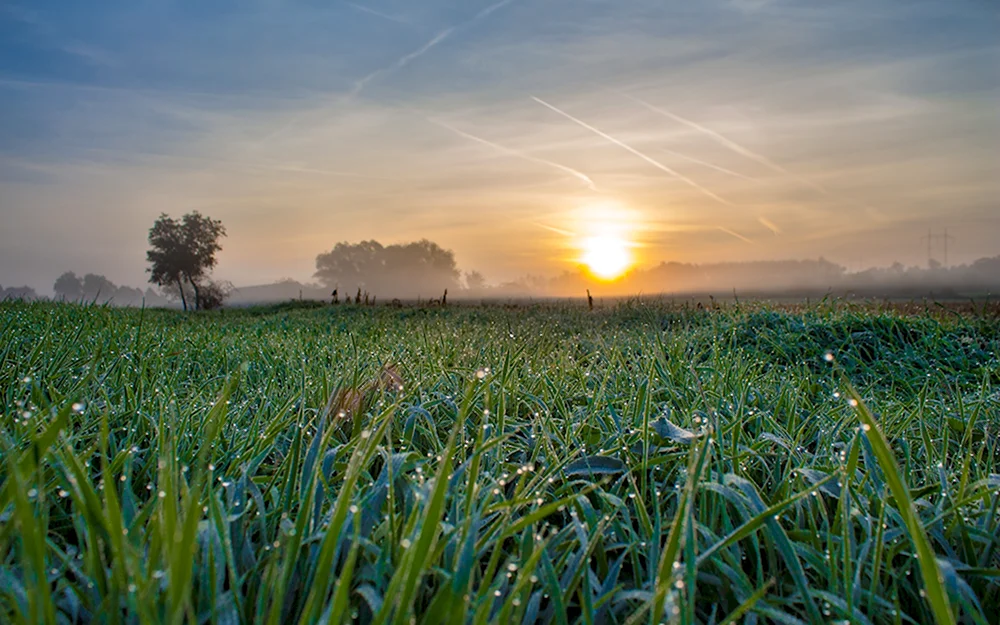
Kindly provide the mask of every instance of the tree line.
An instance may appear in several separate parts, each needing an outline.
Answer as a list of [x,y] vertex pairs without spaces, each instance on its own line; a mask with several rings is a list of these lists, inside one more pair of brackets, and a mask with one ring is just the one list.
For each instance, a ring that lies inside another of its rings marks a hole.
[[[275,299],[303,298],[363,303],[389,302],[395,299],[444,302],[448,292],[459,295],[487,298],[527,296],[583,296],[584,292],[651,293],[702,293],[731,291],[773,293],[832,289],[876,296],[920,291],[943,295],[994,292],[1000,289],[1000,256],[980,259],[967,265],[945,267],[933,262],[927,269],[895,265],[852,273],[840,265],[824,259],[700,264],[668,262],[642,269],[634,269],[612,285],[595,280],[582,266],[554,277],[529,277],[491,286],[478,271],[461,272],[452,251],[426,239],[407,243],[384,245],[375,240],[336,243],[330,250],[316,255],[313,286],[292,281],[244,289],[259,294],[257,299],[211,277],[226,229],[220,221],[193,211],[177,219],[161,213],[148,232],[147,270],[149,281],[160,290],[118,286],[100,274],[65,272],[54,283],[57,300],[123,305],[163,306],[178,300],[184,309],[216,309],[235,291],[243,303]],[[39,299],[31,287],[0,288],[0,299]],[[283,296],[276,298],[267,295],[279,291]]]

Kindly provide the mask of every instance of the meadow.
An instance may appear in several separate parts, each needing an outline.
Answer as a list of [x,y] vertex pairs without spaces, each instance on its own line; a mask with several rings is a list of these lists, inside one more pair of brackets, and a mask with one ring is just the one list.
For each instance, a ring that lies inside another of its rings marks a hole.
[[994,306],[950,309],[930,303],[901,308],[828,301],[791,307],[741,303],[703,309],[682,303],[630,301],[595,309],[570,305],[416,308],[292,305],[201,313],[13,302],[0,303],[0,622],[23,623],[625,623],[998,623],[1000,593],[1000,311]]

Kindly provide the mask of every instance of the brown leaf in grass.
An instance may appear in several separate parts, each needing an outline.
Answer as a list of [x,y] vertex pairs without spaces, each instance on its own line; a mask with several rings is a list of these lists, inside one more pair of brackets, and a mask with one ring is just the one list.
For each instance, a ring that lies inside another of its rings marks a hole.
[[402,377],[399,372],[397,367],[392,364],[384,364],[381,369],[379,375],[379,383],[382,389],[396,391],[402,391],[404,386]]
[[355,387],[349,386],[338,388],[331,396],[327,404],[328,413],[335,418],[352,418],[360,415],[370,406],[376,394],[384,390],[399,391],[403,390],[403,380],[396,366],[391,364],[384,364],[378,374],[363,384]]

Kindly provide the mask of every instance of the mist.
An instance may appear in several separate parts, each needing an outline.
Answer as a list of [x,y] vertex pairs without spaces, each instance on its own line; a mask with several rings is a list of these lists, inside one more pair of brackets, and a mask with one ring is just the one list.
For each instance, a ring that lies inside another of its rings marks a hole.
[[[1000,195],[997,14],[985,3],[842,2],[830,5],[790,1],[680,3],[660,1],[408,3],[384,0],[351,4],[258,3],[235,10],[219,7],[197,11],[173,2],[83,11],[57,1],[7,4],[1,11],[0,126],[0,284],[29,286],[44,294],[64,270],[103,275],[116,284],[145,284],[145,234],[157,215],[200,211],[223,221],[230,232],[215,275],[236,285],[313,280],[316,256],[340,241],[401,245],[427,239],[452,252],[459,268],[480,271],[496,284],[577,271],[581,242],[600,228],[580,217],[613,207],[605,222],[625,225],[632,270],[646,271],[662,262],[701,265],[825,258],[854,271],[873,266],[926,266],[926,229],[952,235],[949,265],[967,264],[999,253]],[[658,281],[637,276],[630,288],[661,288]]]

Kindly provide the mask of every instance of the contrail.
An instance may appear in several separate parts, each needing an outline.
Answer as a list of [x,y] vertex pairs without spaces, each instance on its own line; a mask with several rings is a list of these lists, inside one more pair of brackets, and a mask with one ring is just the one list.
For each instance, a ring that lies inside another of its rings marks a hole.
[[466,138],[518,158],[557,169],[572,176],[580,181],[593,191],[597,191],[597,187],[590,177],[576,169],[511,148],[490,141],[463,131],[439,120],[427,118],[431,122]]
[[755,244],[754,241],[734,231],[727,228],[721,226],[717,226],[717,229],[723,232],[750,244]]
[[659,150],[667,154],[696,163],[726,174],[750,181],[757,181],[757,179],[728,169],[700,159],[664,148],[659,148]]
[[357,81],[348,95],[349,99],[355,97],[361,93],[368,83],[381,75],[403,68],[411,62],[423,55],[449,37],[456,27],[449,27],[439,33],[433,38],[416,50],[398,59],[393,65],[375,70]]
[[761,216],[758,217],[758,221],[767,228],[775,235],[778,235],[782,233],[782,230],[776,225],[765,217]]
[[363,5],[352,2],[345,2],[345,4],[359,11],[363,12],[391,21],[398,23],[405,24],[409,22],[403,18],[382,12]]
[[543,224],[539,222],[531,222],[535,225],[541,228],[566,236],[572,237],[577,235],[577,233],[561,229]]
[[829,191],[820,185],[795,174],[763,155],[753,151],[713,130],[686,118],[680,116],[660,107],[655,106],[640,98],[627,94],[622,94],[627,98],[647,108],[652,111],[667,117],[698,131],[704,134],[725,147],[741,155],[764,165],[773,171],[789,177],[824,194],[829,195]]
[[376,70],[357,81],[349,94],[352,98],[360,94],[370,81],[383,74],[401,69],[416,59],[422,56],[447,39],[457,30],[473,24],[485,18],[515,0],[502,0],[487,7],[465,22],[442,30],[430,40],[416,50],[402,57],[390,66]]
[[655,167],[685,182],[715,200],[725,205],[734,207],[735,205],[689,178],[681,174],[616,138],[611,136],[535,96],[531,96],[533,100],[566,118],[626,150]]
[[[460,24],[446,28],[416,50],[402,57],[391,65],[376,70],[356,81],[352,89],[340,99],[350,101],[359,95],[371,81],[382,75],[401,69],[416,59],[420,57],[444,41],[455,31],[470,26],[515,0],[502,0],[482,10],[469,20]],[[295,117],[286,124],[269,134],[259,142],[258,147],[277,136],[286,132],[297,124],[302,115]]]

